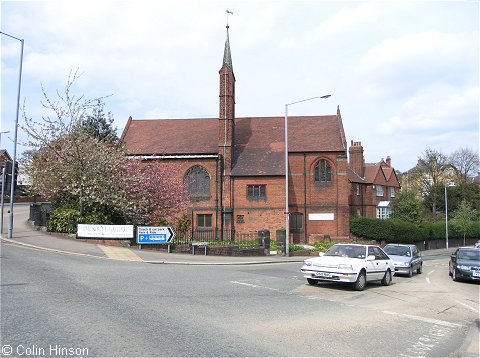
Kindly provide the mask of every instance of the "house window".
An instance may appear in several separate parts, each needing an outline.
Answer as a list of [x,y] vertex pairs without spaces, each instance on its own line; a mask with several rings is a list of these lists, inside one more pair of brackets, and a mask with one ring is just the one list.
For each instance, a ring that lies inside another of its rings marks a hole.
[[360,184],[356,184],[356,195],[359,196],[360,196]]
[[391,188],[390,189],[390,197],[394,198],[396,194],[396,191],[394,187],[393,187]]
[[197,214],[197,228],[202,229],[208,229],[212,228],[212,215],[210,214]]
[[376,215],[377,219],[389,219],[391,214],[391,203],[388,201],[380,201],[376,207]]
[[315,182],[323,183],[332,181],[332,172],[330,164],[325,160],[323,159],[316,164],[315,169]]
[[377,207],[376,210],[376,215],[377,219],[388,219],[390,218],[391,210],[389,207]]
[[206,169],[201,166],[197,165],[190,168],[185,176],[184,182],[187,189],[189,195],[191,199],[196,200],[208,200],[210,197],[210,177]]
[[383,196],[384,194],[383,190],[383,186],[381,185],[376,185],[376,196]]
[[293,232],[300,232],[303,228],[303,214],[301,213],[293,213],[289,215],[290,229]]
[[247,198],[250,200],[266,200],[266,185],[248,185],[247,188]]

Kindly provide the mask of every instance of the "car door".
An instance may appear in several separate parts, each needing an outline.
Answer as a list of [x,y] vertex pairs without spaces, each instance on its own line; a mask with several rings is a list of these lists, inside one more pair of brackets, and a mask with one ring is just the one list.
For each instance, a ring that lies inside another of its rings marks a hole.
[[421,265],[421,256],[419,251],[415,245],[412,249],[412,264],[413,270],[417,270]]
[[[384,268],[383,270],[382,260],[378,260],[378,250],[377,248],[373,246],[369,246],[368,248],[367,267],[367,279],[368,281],[379,280],[383,278],[383,274],[385,270]],[[374,259],[370,259],[368,258],[373,258],[371,257],[374,256]]]

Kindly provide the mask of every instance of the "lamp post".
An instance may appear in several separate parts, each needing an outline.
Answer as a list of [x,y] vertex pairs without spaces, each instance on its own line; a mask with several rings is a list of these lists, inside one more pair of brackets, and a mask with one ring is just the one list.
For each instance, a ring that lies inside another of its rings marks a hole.
[[16,40],[20,41],[21,45],[20,57],[19,72],[18,86],[17,99],[16,116],[14,132],[14,146],[12,160],[12,181],[10,193],[10,214],[9,219],[8,238],[12,238],[13,228],[13,212],[14,190],[14,186],[13,179],[15,178],[16,162],[16,153],[17,145],[18,137],[17,139],[18,129],[18,124],[20,101],[21,82],[22,72],[23,57],[24,45],[24,39],[20,39],[4,32],[0,32],[0,33]]
[[9,131],[0,131],[0,150],[1,148],[1,142],[2,134],[5,134],[11,132]]
[[286,244],[285,253],[288,258],[289,255],[289,236],[290,232],[289,227],[289,191],[288,168],[288,107],[295,104],[308,101],[315,99],[323,99],[328,98],[332,95],[323,95],[297,101],[291,103],[285,104],[285,119],[284,123],[285,137],[285,213],[286,217],[285,221],[286,225]]
[[447,186],[449,187],[453,187],[455,186],[454,183],[449,183],[448,186],[446,180],[445,182],[444,190],[445,196],[445,224],[446,242],[446,249],[450,248],[449,247],[448,238],[448,203]]

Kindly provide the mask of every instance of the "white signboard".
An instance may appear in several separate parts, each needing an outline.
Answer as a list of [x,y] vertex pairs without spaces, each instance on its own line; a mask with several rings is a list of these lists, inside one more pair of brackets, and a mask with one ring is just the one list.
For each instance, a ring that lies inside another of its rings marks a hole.
[[134,229],[133,225],[107,225],[85,224],[78,224],[77,229],[77,238],[89,238],[112,239],[130,239],[134,237]]
[[334,220],[334,213],[312,213],[310,214],[309,215],[309,220],[312,221],[327,221]]
[[137,227],[137,243],[142,244],[171,243],[175,235],[174,230],[170,227]]

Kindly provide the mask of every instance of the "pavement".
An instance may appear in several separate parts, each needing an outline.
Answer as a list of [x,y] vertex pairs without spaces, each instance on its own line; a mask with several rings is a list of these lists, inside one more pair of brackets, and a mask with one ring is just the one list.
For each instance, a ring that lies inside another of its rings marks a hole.
[[[313,256],[293,256],[287,257],[278,255],[274,252],[267,256],[240,257],[207,255],[199,254],[204,251],[199,249],[197,254],[170,253],[145,249],[138,249],[98,244],[76,239],[66,235],[49,233],[35,228],[28,220],[29,216],[29,204],[19,204],[14,207],[14,222],[11,239],[8,239],[9,215],[6,209],[4,215],[4,227],[1,236],[2,243],[20,245],[25,247],[71,255],[79,255],[102,259],[109,259],[127,261],[132,261],[156,264],[208,265],[240,265],[263,264],[275,264],[293,262],[301,263],[305,259]],[[444,256],[454,251],[454,248],[422,251],[424,257]]]

